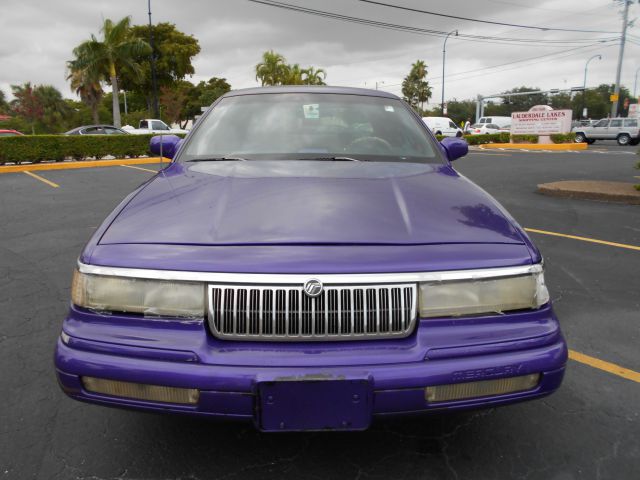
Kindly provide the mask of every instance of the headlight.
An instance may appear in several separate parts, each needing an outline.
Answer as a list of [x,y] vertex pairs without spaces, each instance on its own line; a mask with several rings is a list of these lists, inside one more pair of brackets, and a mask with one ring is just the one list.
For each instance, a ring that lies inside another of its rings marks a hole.
[[420,317],[439,317],[497,313],[513,310],[538,308],[545,304],[549,301],[549,294],[544,281],[543,271],[540,271],[520,276],[486,278],[432,282],[425,282],[420,284]]
[[204,317],[205,288],[203,283],[144,279],[86,274],[75,271],[72,286],[72,301],[75,305],[93,310],[144,314],[152,316],[162,316],[198,318]]

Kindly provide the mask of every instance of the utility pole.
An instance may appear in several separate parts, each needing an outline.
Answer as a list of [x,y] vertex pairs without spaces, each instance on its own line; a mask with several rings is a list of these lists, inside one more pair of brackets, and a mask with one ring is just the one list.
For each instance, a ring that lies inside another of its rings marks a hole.
[[637,88],[638,74],[640,71],[640,66],[636,71],[635,75],[634,88],[634,95],[633,93],[634,98],[637,98]]
[[458,36],[458,30],[453,30],[446,35],[443,45],[443,55],[442,78],[442,88],[441,107],[442,115],[445,116],[445,73],[446,51],[446,44],[448,39],[450,35],[455,34],[455,36]]
[[586,109],[586,91],[587,75],[587,71],[589,63],[594,59],[597,58],[601,60],[603,55],[597,54],[588,59],[585,65],[584,76],[583,88],[582,99],[583,100],[582,105],[582,118],[586,118],[587,115],[585,111]]
[[612,118],[617,117],[618,113],[618,108],[620,88],[620,83],[622,66],[624,54],[624,50],[626,41],[626,35],[628,24],[628,17],[629,7],[632,1],[633,0],[624,0],[624,4],[623,23],[620,47],[616,75],[616,81],[614,91],[614,96],[617,101],[612,102],[611,115]]
[[156,118],[160,118],[157,87],[156,70],[155,60],[153,28],[152,25],[151,0],[148,0],[149,31],[149,35],[151,51],[151,64],[152,86],[152,90],[153,98],[152,102],[154,117]]

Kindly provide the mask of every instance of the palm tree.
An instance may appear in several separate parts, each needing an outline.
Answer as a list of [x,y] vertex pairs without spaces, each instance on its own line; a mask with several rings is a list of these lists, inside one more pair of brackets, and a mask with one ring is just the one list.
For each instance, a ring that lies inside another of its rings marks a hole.
[[287,71],[282,83],[285,85],[302,85],[305,83],[303,77],[305,70],[300,68],[299,64],[287,65]]
[[324,81],[326,78],[326,71],[322,69],[316,69],[312,66],[303,70],[304,79],[303,80],[304,84],[309,85],[327,85]]
[[119,128],[121,124],[119,102],[118,71],[123,68],[127,68],[139,76],[142,70],[135,59],[150,53],[151,49],[147,42],[132,35],[131,30],[130,17],[126,17],[116,23],[109,19],[105,20],[100,30],[103,35],[102,41],[98,40],[94,35],[87,41],[75,48],[73,52],[76,58],[75,65],[78,69],[87,70],[91,76],[95,75],[99,78],[103,78],[112,85],[113,99],[113,124]]
[[272,50],[263,53],[262,61],[256,65],[255,69],[256,75],[256,80],[260,80],[262,86],[269,85],[281,85],[285,83],[288,76],[288,68],[285,59],[282,55],[277,53]]
[[69,74],[66,79],[71,81],[71,89],[77,93],[83,102],[91,108],[93,123],[100,124],[98,110],[99,105],[104,94],[100,81],[99,75],[86,69],[78,68],[73,60],[68,63]]

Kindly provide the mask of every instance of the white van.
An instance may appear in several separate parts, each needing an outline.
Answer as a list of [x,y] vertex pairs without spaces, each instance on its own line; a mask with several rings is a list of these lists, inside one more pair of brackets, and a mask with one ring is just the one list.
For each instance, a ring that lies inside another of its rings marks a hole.
[[475,123],[484,124],[494,124],[501,128],[507,127],[511,125],[512,120],[510,116],[493,116],[489,117],[482,117]]
[[463,134],[462,129],[457,126],[452,120],[446,117],[423,117],[422,119],[425,123],[435,135],[442,135],[448,137],[461,137]]

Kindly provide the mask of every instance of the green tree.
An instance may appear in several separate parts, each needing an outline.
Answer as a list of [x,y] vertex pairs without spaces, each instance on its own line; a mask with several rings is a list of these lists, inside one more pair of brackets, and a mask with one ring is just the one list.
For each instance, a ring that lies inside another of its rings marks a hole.
[[12,110],[18,115],[24,118],[27,122],[31,130],[31,134],[35,134],[35,127],[37,122],[43,118],[44,114],[44,106],[41,99],[36,93],[30,82],[28,82],[23,85],[12,85],[11,87],[14,99],[11,103]]
[[263,53],[262,61],[255,66],[256,80],[260,81],[262,86],[269,85],[282,85],[290,74],[288,65],[286,63],[284,56],[271,50]]
[[[178,82],[195,73],[192,60],[201,50],[198,40],[191,35],[186,34],[176,29],[175,25],[170,23],[159,23],[152,28],[154,42],[153,53],[155,60],[155,67],[157,84],[160,90],[167,92],[167,88],[173,89]],[[119,75],[123,89],[128,92],[132,92],[146,99],[147,110],[151,111],[153,90],[150,57],[148,53],[142,53],[134,59],[139,68],[141,75],[134,69],[124,68]],[[132,36],[143,41],[149,40],[150,29],[148,25],[136,25],[131,28]]]
[[132,35],[130,23],[130,17],[126,17],[115,23],[109,19],[105,20],[101,30],[103,38],[99,41],[93,34],[88,41],[84,42],[74,49],[74,65],[79,69],[86,69],[112,85],[113,94],[112,99],[113,124],[118,127],[122,126],[119,103],[118,71],[127,70],[141,76],[142,70],[136,59],[149,54],[151,50],[147,42]]
[[0,91],[0,114],[8,113],[9,109],[9,105],[6,99],[5,92],[1,90]]
[[303,84],[310,85],[326,85],[325,81],[326,79],[326,71],[320,68],[316,69],[315,67],[311,66],[303,70]]
[[231,90],[231,85],[223,78],[213,77],[206,82],[201,82],[196,86],[196,90],[198,93],[198,101],[201,107],[208,107],[218,98]]
[[402,92],[405,101],[406,101],[415,109],[417,109],[420,103],[420,109],[422,112],[425,103],[431,98],[432,90],[426,78],[428,73],[427,67],[424,61],[418,59],[412,66],[410,72],[404,79],[402,83]]
[[[467,121],[468,120],[473,123],[476,111],[476,102],[472,100],[460,100],[454,99],[447,102],[448,117],[450,118],[458,125]],[[440,108],[439,105],[433,115],[436,116],[440,114]]]
[[311,66],[307,68],[303,68],[298,64],[287,64],[286,60],[284,56],[271,50],[263,53],[262,61],[255,66],[256,80],[260,81],[262,86],[270,85],[325,85],[325,81],[327,75],[325,70]]
[[81,100],[91,109],[92,117],[92,121],[95,125],[100,123],[99,114],[99,108],[104,92],[102,88],[99,75],[94,71],[87,68],[81,68],[77,66],[75,61],[70,61],[67,63],[69,72],[67,78],[71,83],[71,89],[80,96]]
[[71,107],[63,97],[60,91],[56,88],[50,85],[39,85],[34,87],[34,93],[39,99],[43,108],[43,114],[39,122],[41,130],[47,133],[61,133],[68,124],[67,120],[70,116],[72,112]]

